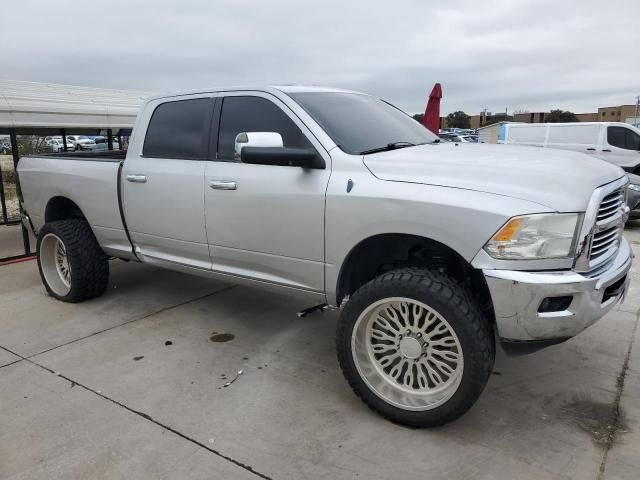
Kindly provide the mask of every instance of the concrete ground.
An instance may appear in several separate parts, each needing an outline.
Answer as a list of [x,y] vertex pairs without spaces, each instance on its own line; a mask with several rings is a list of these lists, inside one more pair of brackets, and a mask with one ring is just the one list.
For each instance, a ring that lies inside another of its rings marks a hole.
[[[640,304],[640,262],[635,263],[631,288],[625,304],[572,341],[526,357],[508,358],[499,353],[490,383],[476,406],[456,423],[438,429],[416,430],[394,425],[368,410],[351,392],[339,371],[333,345],[336,313],[324,313],[298,319],[294,312],[309,305],[294,299],[138,265],[113,262],[109,291],[104,297],[77,305],[60,303],[46,296],[33,261],[0,267],[0,478],[22,479],[41,478],[271,478],[464,479],[638,478],[640,459],[640,337],[637,327]],[[636,253],[640,253],[640,225],[626,231]]]
[[[10,225],[0,225],[0,261],[1,263],[3,258],[24,255],[25,251],[22,233],[22,229],[21,224],[14,224]],[[35,252],[36,240],[32,233],[29,231],[30,247],[32,252]],[[0,311],[2,307],[0,304]]]

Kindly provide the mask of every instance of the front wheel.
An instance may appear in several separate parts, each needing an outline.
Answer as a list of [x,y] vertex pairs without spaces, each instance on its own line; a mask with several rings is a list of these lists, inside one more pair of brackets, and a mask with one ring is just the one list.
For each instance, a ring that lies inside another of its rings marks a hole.
[[495,356],[495,344],[491,327],[467,292],[454,280],[447,276],[427,269],[410,268],[393,271],[375,278],[353,294],[342,313],[338,325],[336,341],[339,361],[344,375],[356,394],[371,408],[394,422],[416,427],[430,427],[446,424],[463,415],[477,400],[485,387],[492,369]]
[[42,281],[48,293],[57,299],[62,301],[75,303],[102,295],[107,288],[109,272],[108,258],[99,245],[88,223],[84,219],[78,218],[49,222],[38,233],[37,252],[38,266]]

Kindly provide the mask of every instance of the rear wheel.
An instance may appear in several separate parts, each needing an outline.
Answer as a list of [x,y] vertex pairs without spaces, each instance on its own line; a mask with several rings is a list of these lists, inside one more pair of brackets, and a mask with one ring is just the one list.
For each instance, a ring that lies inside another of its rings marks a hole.
[[452,279],[437,272],[414,268],[393,271],[376,278],[355,292],[342,312],[337,331],[337,347],[339,360],[344,374],[354,391],[367,405],[392,421],[410,426],[425,427],[445,424],[461,416],[475,403],[488,381],[495,355],[495,344],[490,326],[466,291]]
[[39,232],[37,245],[38,265],[42,280],[48,293],[59,300],[75,303],[102,295],[107,288],[109,271],[108,258],[100,247],[91,229],[85,219],[74,218],[47,223]]

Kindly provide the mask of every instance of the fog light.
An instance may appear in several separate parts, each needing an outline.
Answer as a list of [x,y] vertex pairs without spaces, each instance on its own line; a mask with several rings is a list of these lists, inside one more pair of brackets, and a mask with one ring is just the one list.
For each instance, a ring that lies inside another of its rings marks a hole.
[[558,297],[548,297],[543,300],[538,308],[538,312],[541,313],[554,312],[567,310],[572,300],[573,296],[562,296]]

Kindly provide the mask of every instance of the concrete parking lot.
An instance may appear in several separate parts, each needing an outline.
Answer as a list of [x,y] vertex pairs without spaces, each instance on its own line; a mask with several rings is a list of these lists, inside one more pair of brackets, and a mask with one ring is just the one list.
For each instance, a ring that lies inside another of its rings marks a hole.
[[[417,430],[395,425],[370,412],[351,392],[338,369],[333,343],[337,313],[316,313],[300,320],[294,313],[309,305],[296,299],[114,260],[108,293],[97,300],[75,305],[60,303],[46,296],[33,261],[0,267],[0,478],[259,478],[476,479],[637,478],[640,465],[640,335],[637,328],[640,306],[640,261],[633,266],[631,289],[624,304],[575,339],[527,357],[508,358],[499,353],[490,383],[477,405],[458,422],[438,429]],[[625,231],[637,256],[640,252],[640,224]]]

